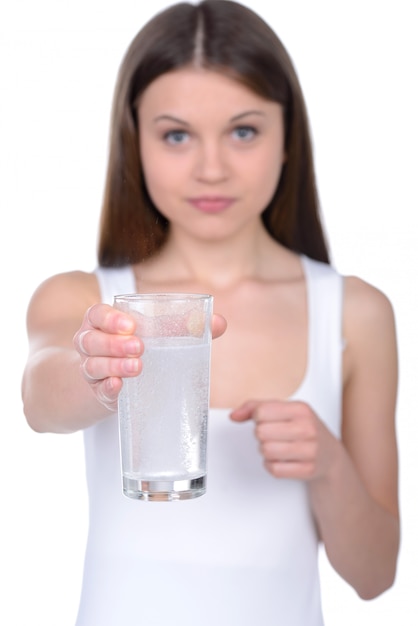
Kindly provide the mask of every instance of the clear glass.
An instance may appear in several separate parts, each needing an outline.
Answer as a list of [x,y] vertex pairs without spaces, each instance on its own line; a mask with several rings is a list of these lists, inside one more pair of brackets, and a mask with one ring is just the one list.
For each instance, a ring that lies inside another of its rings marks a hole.
[[144,343],[143,365],[141,374],[136,377],[124,379],[118,407],[123,488],[124,494],[129,497],[144,500],[165,501],[195,498],[206,493],[206,469],[207,425],[209,401],[211,338],[212,296],[201,294],[169,294],[132,294],[115,296],[114,306],[132,315],[137,321],[137,333]]

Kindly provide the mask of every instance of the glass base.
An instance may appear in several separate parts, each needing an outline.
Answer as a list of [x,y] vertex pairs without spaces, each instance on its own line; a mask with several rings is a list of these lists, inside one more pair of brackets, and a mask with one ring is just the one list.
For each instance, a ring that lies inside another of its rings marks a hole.
[[176,480],[146,480],[129,478],[123,475],[123,491],[124,495],[130,498],[148,501],[171,501],[192,499],[203,495],[206,491],[206,474],[192,479]]

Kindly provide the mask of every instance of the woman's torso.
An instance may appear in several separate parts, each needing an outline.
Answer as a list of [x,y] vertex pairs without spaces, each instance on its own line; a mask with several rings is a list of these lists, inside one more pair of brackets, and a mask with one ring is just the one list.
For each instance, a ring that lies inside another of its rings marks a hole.
[[[227,409],[212,409],[209,416],[208,451],[208,486],[206,495],[194,501],[175,503],[147,503],[130,500],[122,495],[120,473],[117,416],[111,417],[85,431],[86,463],[90,505],[90,528],[87,546],[83,589],[77,626],[95,623],[99,626],[169,624],[231,625],[250,626],[257,622],[290,626],[320,626],[322,622],[317,564],[317,537],[304,482],[274,479],[264,470],[251,423],[238,424],[230,422]],[[305,360],[292,397],[308,401],[337,437],[340,429],[341,375],[341,324],[342,280],[329,267],[303,259],[307,288],[307,328],[305,332]],[[111,302],[112,293],[137,290],[131,269],[99,271],[103,300]],[[275,335],[267,349],[280,352],[280,335]],[[247,365],[250,372],[258,367],[254,355]],[[267,372],[270,385],[276,374],[273,369]],[[263,390],[253,388],[253,392],[262,394]],[[248,321],[242,328],[248,332]]]

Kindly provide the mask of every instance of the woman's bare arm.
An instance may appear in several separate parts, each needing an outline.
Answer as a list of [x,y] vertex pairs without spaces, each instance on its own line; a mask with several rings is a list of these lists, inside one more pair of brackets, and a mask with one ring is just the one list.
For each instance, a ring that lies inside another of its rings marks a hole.
[[[75,350],[74,337],[83,325],[88,329],[85,320],[91,307],[100,302],[100,294],[95,275],[79,272],[72,272],[55,276],[45,281],[35,292],[28,307],[27,320],[27,329],[29,341],[29,354],[22,381],[22,394],[25,415],[30,426],[35,430],[41,432],[71,432],[87,427],[110,414],[110,410],[98,398],[85,369],[81,358],[82,346],[78,346],[79,350]],[[102,332],[101,346],[107,341],[126,340],[125,336],[118,337]],[[102,351],[111,353],[115,348],[109,344]],[[127,316],[108,307],[118,318]],[[103,370],[103,377],[108,377],[110,372]],[[135,329],[132,321],[131,332]],[[92,377],[96,374],[93,366]]]
[[342,440],[338,440],[305,402],[272,400],[266,401],[249,401],[234,411],[231,416],[236,422],[252,418],[255,422],[255,431],[267,470],[275,477],[305,480],[308,486],[312,508],[320,535],[331,563],[338,572],[364,598],[373,598],[391,586],[395,578],[399,541],[397,449],[395,431],[395,410],[397,390],[397,353],[394,318],[391,305],[382,293],[358,279],[349,278],[346,282],[344,333],[347,343],[344,358],[344,383]]
[[310,488],[312,505],[329,559],[339,573],[352,584],[363,598],[372,598],[387,589],[394,581],[399,546],[398,467],[395,421],[398,375],[398,367],[395,322],[391,304],[382,293],[357,278],[346,279],[345,314],[344,328],[347,342],[344,367],[345,373],[343,408],[342,442],[330,471],[320,479],[312,482]]
[[[143,346],[141,339],[135,335],[135,322],[132,317],[106,304],[100,303],[100,295],[96,277],[92,274],[73,272],[55,276],[44,282],[33,295],[27,312],[27,326],[29,342],[29,354],[22,382],[22,394],[25,415],[29,424],[35,431],[65,433],[83,429],[115,412],[123,378],[139,375],[142,367],[141,357]],[[226,330],[226,322],[222,316],[214,315],[212,322],[213,338],[220,336]]]

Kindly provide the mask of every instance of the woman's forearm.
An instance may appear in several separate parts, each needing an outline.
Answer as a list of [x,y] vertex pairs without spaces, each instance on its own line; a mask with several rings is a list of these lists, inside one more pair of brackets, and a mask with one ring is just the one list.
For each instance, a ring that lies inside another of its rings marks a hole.
[[395,577],[399,542],[399,521],[397,516],[381,507],[369,494],[343,445],[339,443],[339,448],[333,468],[326,475],[312,481],[309,487],[312,508],[326,552],[331,564],[346,581],[351,584],[362,599],[372,599],[386,590],[392,585]]
[[80,361],[79,356],[73,349],[61,347],[47,347],[39,351],[29,359],[22,379],[22,396],[25,416],[32,429],[39,432],[71,433],[89,426],[110,414],[106,408],[97,401],[89,386],[80,374]]

